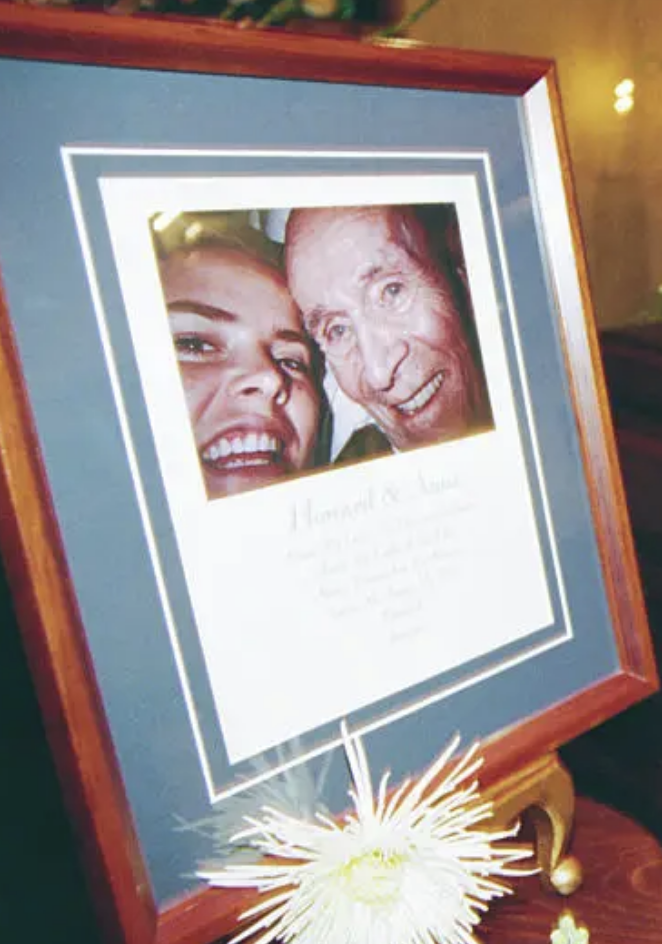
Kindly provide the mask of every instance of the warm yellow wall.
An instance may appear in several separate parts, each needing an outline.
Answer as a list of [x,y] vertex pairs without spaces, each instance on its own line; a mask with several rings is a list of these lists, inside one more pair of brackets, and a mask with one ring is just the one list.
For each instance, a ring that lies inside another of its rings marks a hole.
[[[597,319],[602,326],[628,322],[644,312],[662,314],[662,297],[654,294],[662,279],[662,171],[662,0],[445,0],[441,0],[411,31],[410,37],[437,45],[507,52],[555,58],[557,62]],[[613,87],[626,75],[636,82],[635,109],[627,116],[618,116],[613,109]],[[407,11],[417,7],[417,0],[404,0]]]

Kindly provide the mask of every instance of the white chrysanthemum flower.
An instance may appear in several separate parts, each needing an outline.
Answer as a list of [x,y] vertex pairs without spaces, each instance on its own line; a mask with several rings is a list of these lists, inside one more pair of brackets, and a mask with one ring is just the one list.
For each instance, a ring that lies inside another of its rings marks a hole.
[[343,740],[354,787],[349,792],[356,809],[340,824],[318,814],[314,822],[296,819],[270,807],[263,808],[261,818],[246,818],[251,827],[235,837],[237,841],[249,841],[265,856],[259,865],[237,865],[200,873],[212,886],[256,888],[264,897],[240,917],[249,924],[230,944],[254,938],[254,944],[271,944],[276,941],[300,944],[476,944],[471,929],[478,923],[489,901],[510,891],[496,876],[520,874],[511,864],[530,855],[528,848],[494,844],[515,835],[516,830],[489,832],[475,828],[491,816],[491,804],[481,800],[474,775],[481,764],[476,745],[441,779],[460,741],[456,737],[427,772],[414,782],[408,780],[387,796],[388,772],[382,777],[375,800],[363,744],[343,730]]

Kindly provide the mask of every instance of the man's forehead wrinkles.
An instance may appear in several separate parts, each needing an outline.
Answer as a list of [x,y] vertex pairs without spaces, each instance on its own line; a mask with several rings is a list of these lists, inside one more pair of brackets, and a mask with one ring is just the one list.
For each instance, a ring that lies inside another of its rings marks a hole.
[[354,275],[355,279],[362,283],[376,278],[394,269],[399,269],[411,262],[410,255],[405,248],[392,240],[382,241],[376,246],[372,246],[368,258],[358,259]]

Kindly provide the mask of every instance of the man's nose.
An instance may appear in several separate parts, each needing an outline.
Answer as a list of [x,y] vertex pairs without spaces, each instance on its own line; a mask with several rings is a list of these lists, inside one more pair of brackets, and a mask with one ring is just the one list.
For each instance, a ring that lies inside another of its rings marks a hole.
[[408,341],[400,331],[389,330],[387,326],[364,324],[358,331],[358,339],[362,359],[363,373],[365,379],[373,389],[385,391],[391,388],[395,382],[396,376],[401,363],[406,359],[409,349]]
[[282,404],[287,400],[289,393],[289,387],[287,375],[282,371],[269,352],[255,351],[248,357],[244,357],[241,362],[237,365],[236,374],[231,386],[231,391],[235,396],[248,397],[255,396]]

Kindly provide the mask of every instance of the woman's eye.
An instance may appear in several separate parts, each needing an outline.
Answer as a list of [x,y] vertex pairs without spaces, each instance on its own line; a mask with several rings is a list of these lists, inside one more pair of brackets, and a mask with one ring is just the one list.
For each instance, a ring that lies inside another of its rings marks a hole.
[[277,362],[286,370],[293,373],[308,375],[310,372],[310,366],[306,361],[300,358],[292,357],[281,357]]
[[217,356],[222,353],[217,346],[202,336],[195,334],[188,335],[178,335],[174,336],[174,343],[177,355],[179,360],[199,360],[206,359],[213,356]]

